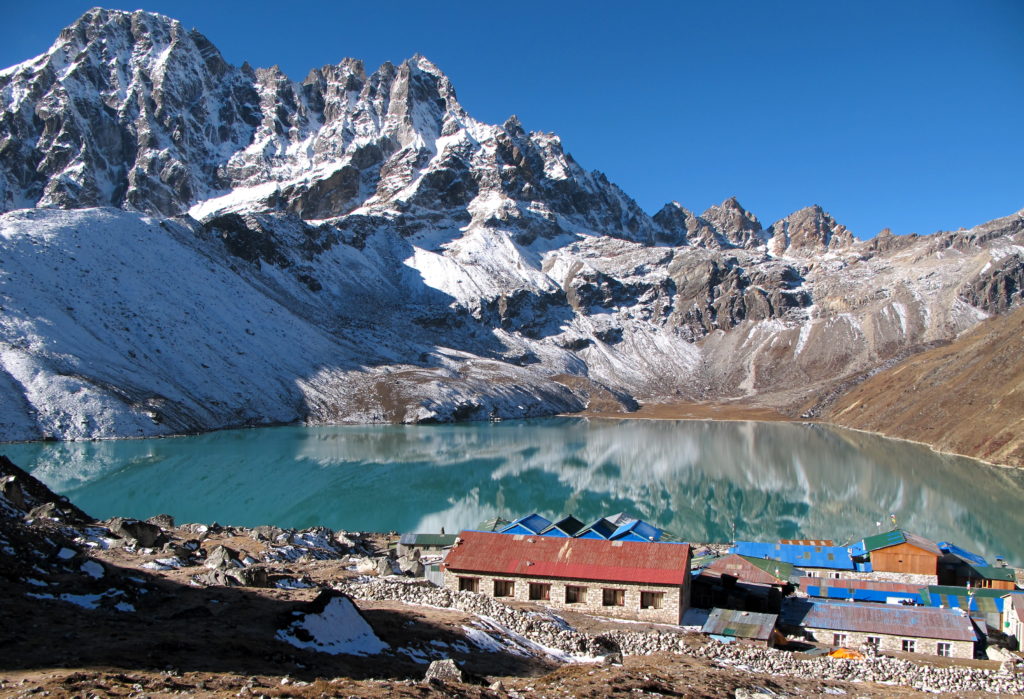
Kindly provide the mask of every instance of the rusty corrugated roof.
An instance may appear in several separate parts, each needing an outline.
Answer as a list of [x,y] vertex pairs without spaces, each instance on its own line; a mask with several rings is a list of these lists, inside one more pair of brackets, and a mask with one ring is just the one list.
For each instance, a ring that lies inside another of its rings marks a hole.
[[513,536],[483,532],[465,531],[459,534],[460,542],[450,550],[445,561],[446,567],[453,571],[488,574],[663,585],[682,585],[689,575],[690,547],[685,544],[634,542],[519,535]]
[[[715,560],[701,574],[719,578],[723,574],[732,576],[744,582],[768,585],[788,584],[789,577],[793,570],[793,566],[786,563],[769,559],[756,559],[736,554],[730,554]],[[773,574],[777,568],[778,575]]]
[[785,545],[812,546],[824,546],[831,547],[836,545],[834,541],[830,539],[781,539],[778,543]]
[[767,640],[771,635],[776,625],[777,615],[734,610],[728,609],[714,608],[709,615],[708,619],[701,629],[702,633],[760,640]]
[[976,641],[975,630],[969,617],[957,610],[926,607],[863,603],[823,603],[791,598],[785,601],[782,617],[784,623],[801,627],[865,633],[875,633],[907,637],[960,641]]

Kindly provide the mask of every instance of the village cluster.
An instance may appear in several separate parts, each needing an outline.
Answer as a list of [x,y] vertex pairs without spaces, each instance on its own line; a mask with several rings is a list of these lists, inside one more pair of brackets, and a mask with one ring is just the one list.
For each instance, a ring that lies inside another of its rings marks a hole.
[[663,530],[621,513],[586,525],[572,515],[555,522],[535,513],[512,521],[495,519],[455,535],[408,534],[399,541],[399,553],[418,551],[438,554],[432,566],[424,556],[427,577],[454,591],[469,591],[506,601],[528,602],[591,615],[673,625],[700,625],[703,632],[720,641],[787,647],[814,653],[832,652],[842,656],[896,652],[968,659],[985,656],[987,648],[1015,648],[1024,636],[1024,591],[1018,588],[1015,570],[1000,559],[994,567],[982,557],[950,542],[935,542],[897,528],[841,547],[829,540],[738,541],[719,549],[663,540]]

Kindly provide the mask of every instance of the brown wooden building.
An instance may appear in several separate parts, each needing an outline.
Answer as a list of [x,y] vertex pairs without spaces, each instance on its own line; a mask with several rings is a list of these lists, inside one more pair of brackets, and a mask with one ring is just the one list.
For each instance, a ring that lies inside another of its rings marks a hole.
[[891,531],[864,539],[864,548],[869,554],[873,572],[881,572],[938,576],[940,571],[939,562],[944,555],[936,543],[917,535],[899,530]]

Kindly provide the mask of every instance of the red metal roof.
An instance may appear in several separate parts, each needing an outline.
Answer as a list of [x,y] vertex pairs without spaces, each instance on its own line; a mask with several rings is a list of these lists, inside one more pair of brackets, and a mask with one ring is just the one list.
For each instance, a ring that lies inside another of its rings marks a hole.
[[464,530],[459,536],[460,541],[448,553],[444,564],[449,570],[487,574],[662,585],[683,585],[690,573],[690,547],[685,544],[656,543],[499,534]]

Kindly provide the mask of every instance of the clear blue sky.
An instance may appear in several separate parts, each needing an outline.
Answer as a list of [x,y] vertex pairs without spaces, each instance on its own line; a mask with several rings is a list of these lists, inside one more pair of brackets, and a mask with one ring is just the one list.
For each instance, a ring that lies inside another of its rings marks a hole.
[[[839,1],[601,2],[346,2],[181,1],[146,3],[143,8],[175,17],[209,37],[233,64],[279,65],[295,80],[312,68],[350,56],[364,59],[368,69],[422,52],[449,75],[465,108],[478,119],[498,124],[515,112],[528,130],[554,131],[584,168],[602,170],[651,213],[673,198],[697,212],[734,194],[766,224],[802,206],[818,203],[863,238],[887,226],[900,234],[966,227],[1024,208],[1024,0]],[[7,66],[44,52],[62,28],[90,7],[90,3],[56,0],[34,3],[5,1],[0,39],[0,65]],[[108,6],[135,10],[139,4],[111,2]]]

